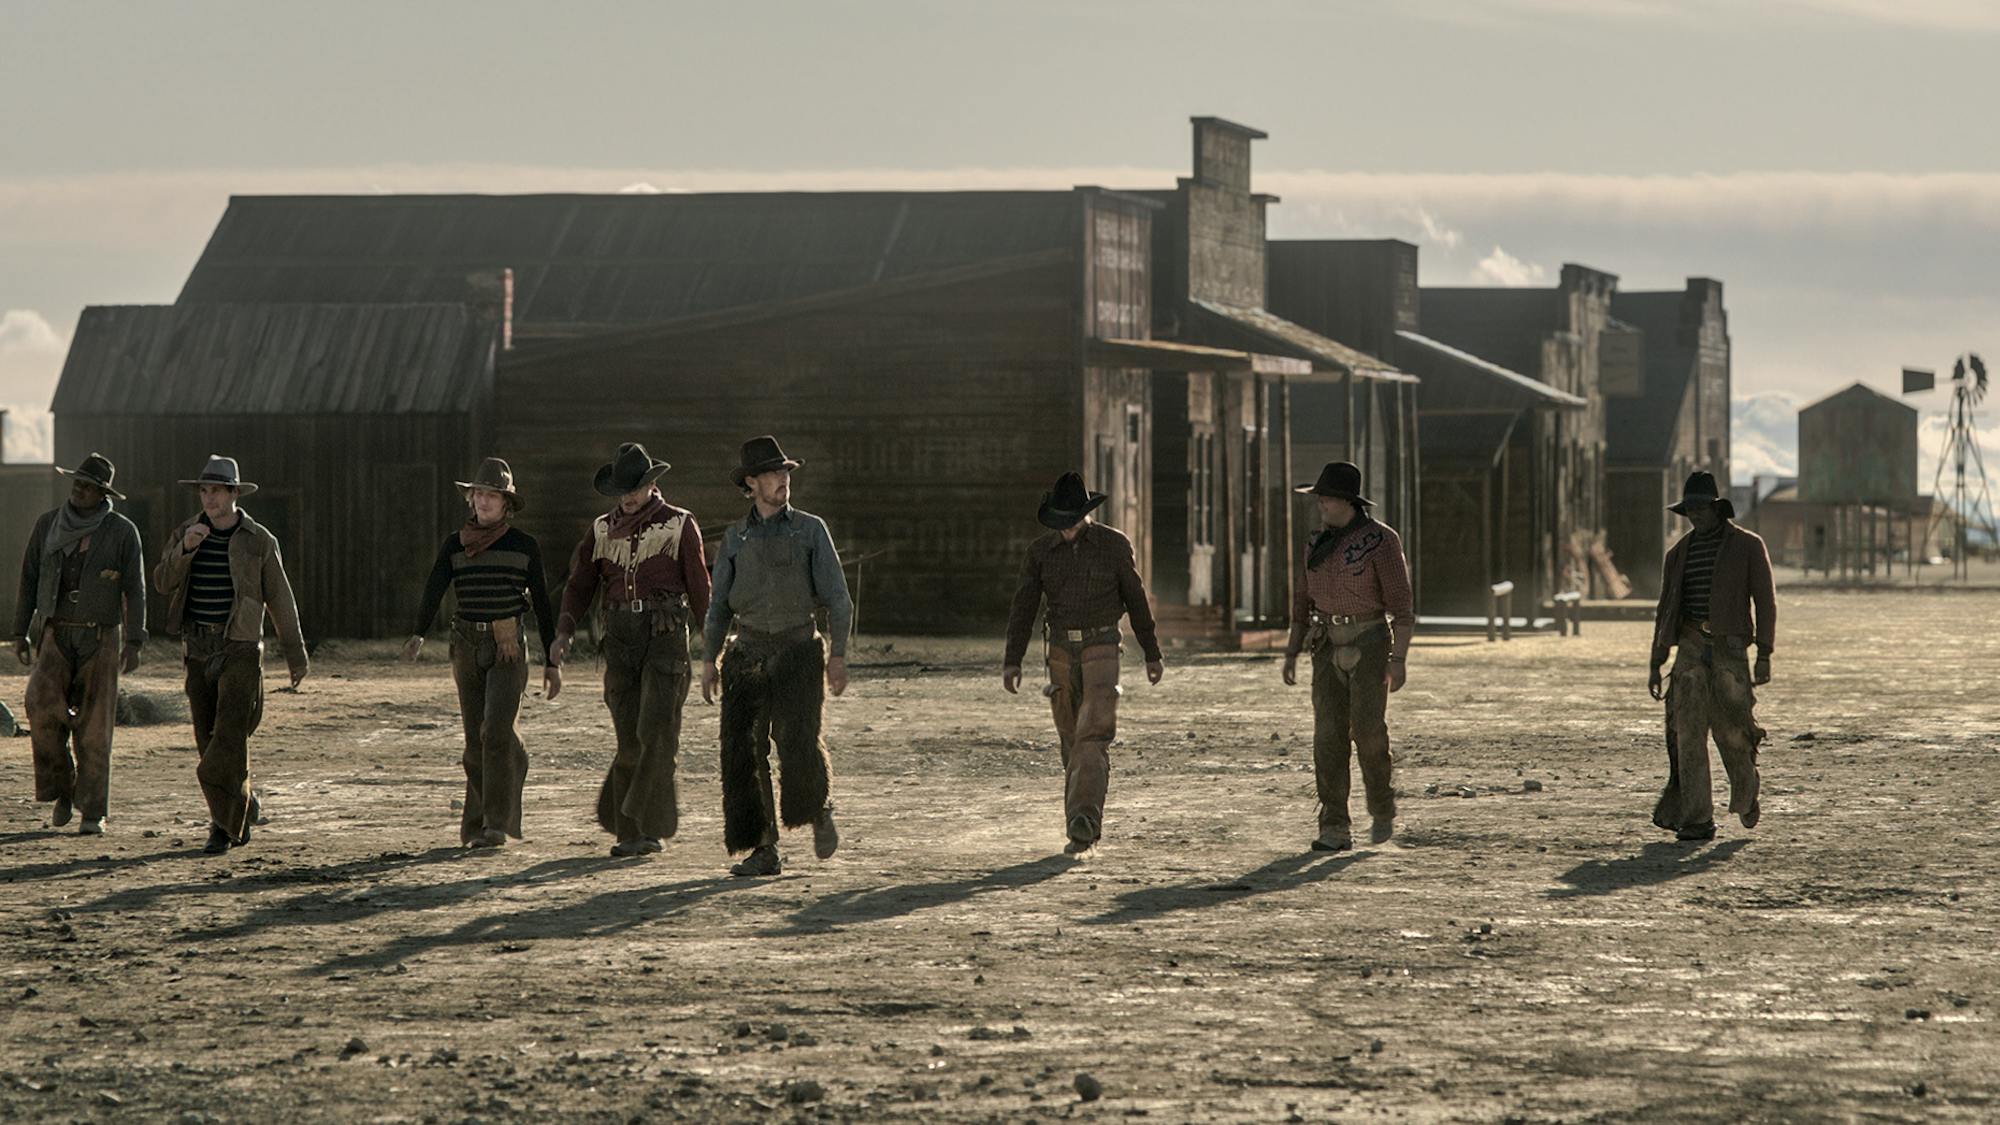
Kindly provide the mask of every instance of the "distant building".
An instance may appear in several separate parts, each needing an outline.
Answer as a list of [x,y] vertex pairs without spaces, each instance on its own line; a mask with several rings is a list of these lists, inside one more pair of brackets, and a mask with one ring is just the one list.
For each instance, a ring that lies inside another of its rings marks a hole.
[[1640,595],[1657,595],[1664,552],[1686,527],[1664,508],[1678,500],[1688,475],[1697,470],[1711,471],[1720,482],[1729,482],[1731,346],[1720,281],[1691,277],[1681,291],[1616,293],[1610,306],[1616,321],[1604,339],[1604,387],[1607,415],[1607,542],[1614,559]]
[[1799,413],[1799,475],[1794,486],[1775,490],[1759,502],[1751,521],[1773,551],[1774,562],[1828,573],[1871,574],[1887,572],[1898,561],[1949,553],[1953,523],[1937,518],[1938,502],[1917,492],[1919,411],[1862,383],[1855,383],[1802,408]]
[[1420,379],[1416,400],[1422,478],[1419,511],[1424,536],[1415,554],[1420,612],[1435,616],[1484,614],[1491,584],[1512,580],[1530,608],[1583,581],[1595,523],[1600,497],[1595,475],[1601,460],[1601,406],[1594,405],[1596,348],[1580,343],[1603,319],[1611,277],[1570,266],[1557,290],[1419,289],[1417,246],[1395,240],[1274,241],[1271,245],[1271,308],[1280,314],[1367,350]]

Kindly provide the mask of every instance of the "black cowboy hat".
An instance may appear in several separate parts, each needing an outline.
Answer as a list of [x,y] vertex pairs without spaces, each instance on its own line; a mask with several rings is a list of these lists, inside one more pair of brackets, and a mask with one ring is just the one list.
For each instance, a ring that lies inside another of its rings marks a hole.
[[1723,519],[1733,519],[1735,515],[1734,503],[1720,494],[1717,481],[1713,474],[1706,471],[1696,471],[1689,476],[1684,487],[1682,500],[1668,507],[1668,511],[1685,516],[1688,512],[1688,504],[1706,502],[1714,505]]
[[1064,530],[1075,525],[1108,498],[1104,493],[1087,490],[1080,474],[1069,470],[1060,476],[1051,490],[1043,495],[1038,512],[1038,519],[1043,525],[1056,530]]
[[743,488],[747,477],[781,469],[794,471],[802,466],[803,462],[787,457],[774,436],[762,435],[744,442],[741,448],[741,463],[731,471],[731,478],[736,487]]
[[1373,502],[1361,493],[1361,470],[1351,462],[1327,462],[1316,483],[1295,485],[1295,493],[1339,498],[1362,506],[1371,506]]
[[246,497],[258,490],[258,485],[241,480],[236,459],[212,453],[198,479],[180,480],[179,484],[197,487],[209,484],[220,485],[236,489],[239,497]]
[[595,474],[594,489],[604,495],[618,497],[653,483],[670,468],[669,463],[653,459],[641,444],[628,442],[621,444],[612,462],[601,467]]
[[115,467],[110,460],[93,451],[74,470],[57,467],[55,471],[63,475],[74,477],[101,490],[112,499],[121,501],[127,498],[111,485],[115,474]]
[[457,487],[464,490],[479,488],[502,494],[510,500],[514,509],[518,511],[524,507],[524,503],[515,489],[513,474],[507,460],[490,456],[484,460],[470,481],[454,481]]

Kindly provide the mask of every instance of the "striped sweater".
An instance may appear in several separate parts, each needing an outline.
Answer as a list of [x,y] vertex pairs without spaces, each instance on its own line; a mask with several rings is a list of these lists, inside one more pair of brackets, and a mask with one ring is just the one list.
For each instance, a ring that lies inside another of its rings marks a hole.
[[240,520],[226,530],[216,529],[204,514],[200,522],[210,527],[210,533],[196,549],[190,565],[185,618],[195,624],[218,626],[227,624],[234,605],[235,596],[228,547],[231,539],[242,526]]
[[1694,534],[1689,536],[1681,585],[1681,610],[1683,617],[1698,622],[1707,621],[1710,615],[1712,587],[1718,554],[1723,541],[1722,529],[1718,527],[1716,531],[1707,535]]
[[534,613],[545,652],[554,644],[555,619],[546,584],[538,541],[518,528],[512,528],[477,556],[468,557],[456,530],[444,540],[427,582],[414,629],[416,636],[426,634],[434,622],[448,588],[455,593],[458,617],[469,621],[488,622]]

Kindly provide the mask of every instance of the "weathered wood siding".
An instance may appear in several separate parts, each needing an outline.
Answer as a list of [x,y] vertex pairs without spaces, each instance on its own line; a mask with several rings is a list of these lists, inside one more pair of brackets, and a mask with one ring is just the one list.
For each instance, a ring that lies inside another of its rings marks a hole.
[[[130,417],[59,415],[55,426],[58,463],[73,463],[92,450],[102,451],[118,465],[118,486],[131,498],[119,507],[139,526],[149,559],[156,559],[169,531],[200,508],[192,489],[174,482],[196,476],[212,452],[237,457],[245,477],[261,486],[241,507],[277,534],[308,638],[405,636],[414,620],[424,579],[444,535],[462,521],[466,510],[451,483],[488,454],[484,419],[474,414],[396,415]],[[155,592],[149,606],[157,620],[165,601]]]
[[[1098,512],[1098,519],[1125,532],[1133,541],[1142,575],[1150,577],[1153,535],[1152,486],[1154,426],[1150,398],[1150,373],[1144,370],[1091,367],[1083,369],[1082,433],[1076,468],[1084,474],[1088,486],[1109,496]],[[1080,193],[1084,204],[1079,348],[1087,338],[1144,339],[1150,335],[1152,318],[1150,273],[1153,205],[1107,193]]]
[[[34,524],[45,513],[66,500],[72,480],[57,473],[51,464],[0,464],[0,630],[11,632],[17,605],[17,591],[20,568]],[[123,470],[121,466],[118,483],[123,484]]]
[[1077,365],[1076,262],[1063,260],[1024,271],[738,324],[621,342],[539,358],[517,353],[504,360],[498,377],[499,455],[510,458],[530,505],[520,522],[550,545],[552,580],[566,569],[567,553],[609,501],[591,491],[592,476],[622,441],[639,441],[675,467],[660,482],[667,499],[694,511],[710,541],[747,511],[747,502],[728,478],[745,438],[771,432],[804,466],[794,478],[795,504],[827,519],[845,560],[875,555],[862,572],[860,627],[872,631],[997,631],[1003,624],[1023,551],[1042,529],[1034,518],[1038,498],[1062,470],[1075,467],[1082,393]]

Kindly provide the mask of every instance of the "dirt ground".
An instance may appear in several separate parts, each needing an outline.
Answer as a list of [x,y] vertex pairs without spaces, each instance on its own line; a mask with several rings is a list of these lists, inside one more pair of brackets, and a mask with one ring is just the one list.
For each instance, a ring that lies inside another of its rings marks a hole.
[[[183,723],[120,730],[108,837],[53,832],[32,796],[27,739],[0,744],[0,1116],[35,1120],[370,1121],[1149,1117],[1161,1120],[1992,1120],[2000,1111],[2000,1001],[1994,677],[2000,595],[1783,594],[1776,682],[1763,692],[1765,819],[1753,833],[1728,820],[1710,844],[1675,844],[1647,819],[1663,769],[1659,709],[1644,694],[1644,626],[1593,622],[1581,639],[1422,639],[1392,710],[1404,820],[1394,842],[1332,857],[1305,850],[1314,825],[1307,688],[1282,689],[1272,656],[1169,653],[1168,680],[1153,689],[1130,663],[1103,847],[1081,864],[1061,858],[1060,769],[1041,697],[999,691],[996,640],[867,639],[854,654],[854,684],[828,711],[844,846],[831,862],[812,858],[809,833],[788,837],[782,878],[731,880],[721,848],[714,708],[691,704],[683,754],[683,831],[659,857],[615,860],[589,817],[610,740],[593,666],[578,662],[560,701],[529,700],[526,841],[494,854],[456,848],[459,737],[441,645],[414,668],[391,663],[389,645],[327,645],[302,692],[273,694],[252,758],[269,820],[249,848],[212,858]],[[133,685],[175,691],[173,650],[157,647]],[[24,679],[11,669],[0,689],[18,711]],[[1079,1071],[1101,1083],[1100,1100],[1078,1098]]]

